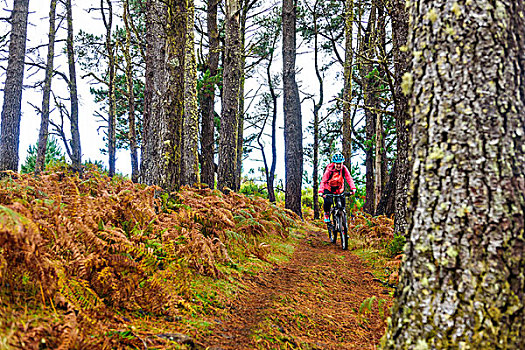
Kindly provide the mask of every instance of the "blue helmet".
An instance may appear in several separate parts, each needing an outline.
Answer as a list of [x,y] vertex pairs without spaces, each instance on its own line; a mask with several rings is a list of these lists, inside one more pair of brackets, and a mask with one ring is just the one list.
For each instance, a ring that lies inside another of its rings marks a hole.
[[332,160],[333,163],[343,163],[345,161],[345,157],[341,153],[337,153],[333,155]]

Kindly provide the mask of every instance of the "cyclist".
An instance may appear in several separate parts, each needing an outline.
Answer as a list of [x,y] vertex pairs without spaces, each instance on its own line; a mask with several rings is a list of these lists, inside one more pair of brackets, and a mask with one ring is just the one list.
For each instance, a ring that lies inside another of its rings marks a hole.
[[[332,156],[332,161],[326,168],[323,176],[321,182],[319,193],[324,199],[323,210],[324,208],[324,222],[330,222],[330,210],[333,204],[333,197],[324,195],[328,194],[341,194],[344,190],[344,180],[346,180],[350,187],[352,195],[356,190],[355,184],[347,167],[343,163],[345,159],[341,153],[337,153]],[[345,199],[343,196],[343,207],[345,204]]]

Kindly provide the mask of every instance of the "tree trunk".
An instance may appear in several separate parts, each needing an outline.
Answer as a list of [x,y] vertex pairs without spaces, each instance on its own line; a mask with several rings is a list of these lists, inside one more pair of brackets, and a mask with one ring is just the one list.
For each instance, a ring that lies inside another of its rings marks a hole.
[[390,217],[395,214],[395,200],[396,178],[396,174],[397,162],[395,162],[391,170],[388,181],[385,187],[382,195],[377,207],[375,215],[379,216],[380,215],[384,215]]
[[26,45],[28,12],[29,0],[14,0],[11,21],[11,31],[8,64],[6,74],[6,79],[4,89],[4,99],[1,117],[0,156],[0,171],[10,170],[18,172],[20,127],[21,111],[22,88],[24,73],[24,64]]
[[[238,123],[237,130],[237,162],[236,169],[235,190],[239,192],[240,188],[242,175],[242,164],[243,146],[244,140],[243,136],[244,126],[244,118],[245,100],[244,96],[245,80],[245,58],[243,53],[241,60],[241,70],[240,68],[241,76],[240,82],[239,101]],[[244,34],[242,34],[241,47],[244,51]]]
[[345,165],[350,171],[352,168],[351,158],[352,154],[352,133],[353,121],[351,104],[352,102],[352,82],[353,76],[352,72],[353,66],[353,49],[352,45],[353,39],[353,25],[354,19],[353,6],[354,0],[346,0],[345,5],[345,52],[344,75],[343,108],[343,135],[342,152],[345,158]]
[[[270,169],[269,178],[267,181],[267,187],[269,195],[269,200],[273,203],[276,201],[274,185],[277,159],[277,143],[276,139],[277,121],[277,101],[278,97],[276,93],[272,84],[270,89],[273,103],[272,118],[272,131],[271,135],[272,143],[272,161]],[[270,74],[268,68],[268,76]]]
[[409,190],[410,205],[406,255],[388,332],[383,340],[383,349],[525,349],[525,243],[523,234],[525,229],[525,124],[523,114],[525,107],[525,25],[523,1],[503,0],[497,2],[460,0],[446,5],[440,1],[417,0],[409,8],[412,23],[409,36],[409,52],[414,52],[413,69],[403,79],[404,91],[411,92],[409,112],[413,120],[412,135],[413,178]]
[[285,179],[286,183],[285,204],[285,208],[289,209],[302,217],[301,198],[303,163],[302,126],[301,109],[299,93],[295,75],[296,47],[296,0],[283,0],[283,7],[282,11],[283,21],[283,76],[284,98],[283,102],[284,112],[284,130],[285,152]]
[[115,84],[115,78],[116,76],[115,71],[116,67],[115,58],[114,44],[112,41],[112,27],[113,13],[111,0],[105,0],[108,6],[108,13],[106,14],[104,6],[104,0],[101,0],[100,5],[101,14],[106,31],[106,52],[108,60],[108,130],[108,158],[109,170],[108,174],[110,178],[115,175],[116,155],[116,107]]
[[320,0],[316,0],[313,10],[314,40],[314,64],[316,76],[319,84],[319,97],[318,101],[314,103],[314,108],[313,112],[314,116],[313,127],[314,138],[313,147],[313,201],[314,219],[320,219],[319,197],[318,195],[319,185],[319,170],[318,172],[319,164],[319,114],[324,102],[324,83],[319,64],[319,57],[318,50],[319,52],[318,38],[319,34],[318,30],[317,13],[317,8]]
[[[374,213],[377,211],[377,207],[384,193],[384,188],[386,184],[386,180],[388,167],[388,163],[385,146],[385,138],[383,121],[384,115],[380,112],[376,113],[375,140],[375,187],[374,194],[375,198],[374,203],[375,204]],[[386,15],[384,9],[384,4],[381,0],[376,2],[377,14],[376,43],[377,49],[375,49],[377,59],[381,59],[380,54],[378,56],[377,52],[384,53],[386,52],[386,29],[385,31]],[[377,82],[373,85],[378,88],[376,88],[373,95],[374,97],[374,107],[380,110],[381,106],[380,98],[381,82],[385,80],[385,72],[384,67],[380,66],[378,70],[378,76],[375,78]],[[386,57],[386,53],[382,56]]]
[[276,139],[277,119],[277,104],[278,96],[275,90],[272,78],[271,69],[274,57],[274,52],[276,44],[277,37],[274,37],[272,44],[272,48],[269,53],[268,64],[266,68],[266,73],[270,94],[272,101],[272,121],[271,128],[272,130],[271,135],[272,145],[271,143],[272,151],[272,162],[269,171],[268,171],[265,158],[266,158],[265,153],[263,148],[261,147],[265,164],[266,178],[267,188],[269,201],[273,203],[276,201],[274,185],[276,165],[277,161]]
[[395,235],[405,235],[407,226],[407,191],[410,178],[410,171],[411,167],[408,160],[408,155],[410,151],[408,117],[407,113],[408,107],[408,98],[402,91],[401,85],[403,75],[408,71],[409,61],[409,52],[403,48],[406,46],[408,34],[408,16],[405,6],[405,1],[401,0],[394,0],[392,6],[392,15],[394,66],[395,89],[394,96],[395,104],[394,111],[396,122],[397,149],[396,166],[395,210],[394,231]]
[[167,59],[165,47],[167,39],[163,23],[167,22],[167,5],[157,0],[148,0],[146,4],[146,59],[143,126],[141,153],[140,180],[147,185],[160,185],[162,174],[162,166],[165,162],[162,152],[162,148],[165,141],[166,118],[164,104],[164,97],[167,93],[167,87],[165,82],[168,78]]
[[241,0],[242,6],[242,14],[240,20],[241,52],[241,65],[240,72],[241,76],[240,81],[239,104],[237,147],[237,161],[236,184],[235,190],[239,191],[240,189],[242,173],[242,160],[244,139],[243,135],[244,129],[245,105],[245,98],[244,94],[245,86],[245,76],[246,56],[244,52],[246,40],[246,26],[248,17],[248,13],[255,4],[257,2],[253,0]]
[[197,72],[194,42],[195,10],[193,1],[187,1],[188,10],[187,17],[187,35],[186,54],[185,77],[185,84],[183,140],[181,184],[190,186],[199,183],[198,143],[199,124],[197,96]]
[[128,96],[128,122],[129,130],[128,135],[131,160],[131,179],[133,182],[137,182],[139,178],[139,167],[137,149],[137,135],[135,119],[135,97],[134,90],[133,65],[131,55],[131,28],[130,21],[132,20],[130,12],[129,0],[124,1],[123,19],[126,31],[126,39],[124,53],[126,64],[125,71]]
[[375,32],[376,12],[375,2],[370,11],[369,21],[361,44],[361,56],[363,61],[362,66],[361,77],[364,84],[363,89],[365,109],[366,136],[365,153],[366,179],[366,201],[362,209],[367,213],[373,215],[375,211],[375,171],[379,171],[375,169],[374,156],[374,139],[377,115],[376,108],[376,100],[375,96],[377,78],[373,73],[373,66],[370,60],[373,56],[375,41],[374,36]]
[[223,86],[222,99],[221,127],[220,131],[219,150],[218,183],[218,188],[223,191],[227,188],[232,189],[236,189],[237,151],[238,123],[239,100],[241,69],[241,55],[240,18],[240,5],[239,0],[226,0],[226,17],[225,22],[226,32],[224,52]]
[[51,0],[50,4],[49,19],[48,50],[46,64],[45,78],[44,82],[41,121],[37,149],[37,154],[35,164],[35,173],[38,174],[45,170],[45,159],[48,136],[49,135],[50,101],[51,88],[54,66],[54,52],[56,32],[55,19],[56,21],[56,10],[57,0]]
[[201,182],[208,185],[209,188],[214,188],[215,182],[215,168],[214,161],[215,143],[214,134],[215,126],[214,122],[215,114],[214,106],[215,92],[215,87],[219,58],[219,36],[217,26],[217,5],[219,0],[208,0],[207,17],[207,32],[209,44],[209,50],[207,64],[207,68],[209,72],[209,77],[203,83],[201,94],[201,108],[202,112],[201,131]]
[[71,110],[70,113],[70,119],[71,141],[70,140],[72,166],[73,170],[79,173],[82,171],[81,164],[81,148],[79,127],[78,120],[79,116],[76,74],[76,68],[74,48],[74,38],[73,21],[71,0],[66,0],[67,24],[67,32],[66,49],[68,58],[69,76],[69,86]]
[[168,8],[168,12],[166,28],[167,35],[166,52],[166,58],[168,74],[166,95],[164,98],[164,103],[166,123],[162,153],[163,161],[161,181],[160,183],[161,187],[168,191],[175,191],[181,186],[182,155],[183,143],[182,139],[184,118],[185,78],[187,35],[187,0],[167,0]]
[[381,170],[383,162],[383,155],[381,151],[383,148],[383,130],[382,115],[378,112],[375,117],[375,122],[376,122],[374,131],[375,133],[375,153],[374,162],[375,160],[374,168],[375,172],[374,173],[375,177],[374,182],[374,203],[375,205],[374,210],[374,214],[376,210],[382,195],[382,191],[383,175]]

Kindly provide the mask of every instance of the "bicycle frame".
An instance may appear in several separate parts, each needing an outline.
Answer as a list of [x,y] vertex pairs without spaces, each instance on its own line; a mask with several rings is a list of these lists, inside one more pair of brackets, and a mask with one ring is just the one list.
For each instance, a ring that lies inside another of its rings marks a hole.
[[343,193],[341,194],[326,194],[325,196],[333,198],[333,206],[330,213],[332,218],[331,222],[327,224],[330,239],[332,243],[336,243],[337,238],[337,234],[341,234],[341,241],[343,249],[346,250],[348,247],[348,238],[347,234],[348,228],[347,223],[346,210],[343,204],[343,200],[345,196],[352,195],[349,193]]
[[352,193],[345,192],[344,193],[338,194],[325,194],[326,197],[332,197],[333,199],[333,205],[331,209],[331,216],[335,217],[340,212],[344,213],[346,216],[346,209],[344,205],[343,206],[343,201],[342,199],[346,196],[352,195],[350,194]]

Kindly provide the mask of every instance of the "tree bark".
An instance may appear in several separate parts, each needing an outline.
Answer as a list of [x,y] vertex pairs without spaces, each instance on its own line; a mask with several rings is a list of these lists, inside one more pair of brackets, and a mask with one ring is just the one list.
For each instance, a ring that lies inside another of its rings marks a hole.
[[1,116],[0,157],[0,171],[10,170],[18,172],[20,126],[21,112],[22,88],[24,73],[24,63],[26,46],[27,30],[27,24],[29,0],[14,0],[11,21],[11,32],[10,39],[8,63],[4,88],[4,98]]
[[54,66],[54,54],[56,31],[55,20],[56,22],[56,10],[57,0],[51,0],[50,4],[49,19],[48,50],[47,55],[45,77],[44,81],[43,96],[41,115],[41,121],[37,148],[37,152],[35,164],[35,173],[38,174],[45,170],[45,158],[49,131],[50,105],[50,98],[52,81]]
[[112,40],[112,31],[113,13],[111,0],[105,0],[108,6],[106,15],[104,4],[104,0],[101,0],[100,5],[101,14],[106,31],[106,44],[105,42],[106,53],[108,60],[108,135],[108,159],[109,169],[108,174],[111,178],[115,175],[116,165],[116,107],[115,84],[115,79],[116,75],[115,71],[116,67],[115,58],[115,46]]
[[286,183],[285,204],[285,208],[290,209],[302,218],[301,195],[303,164],[302,123],[300,99],[295,74],[296,48],[296,0],[283,0],[283,7],[282,11],[283,21],[283,45],[282,49],[283,57],[283,76],[284,98],[283,104],[284,110],[284,130],[285,152],[285,179]]
[[274,184],[277,158],[276,132],[277,126],[277,105],[278,95],[275,89],[274,84],[272,79],[271,68],[273,62],[276,43],[277,39],[277,35],[276,34],[271,42],[272,44],[268,59],[268,64],[266,68],[266,74],[268,82],[268,85],[272,102],[272,110],[271,137],[272,161],[269,171],[267,165],[265,153],[261,144],[261,149],[265,166],[267,188],[269,201],[273,203],[276,201]]
[[128,124],[129,130],[128,135],[130,151],[131,165],[131,180],[136,183],[139,179],[139,166],[137,150],[137,135],[135,117],[135,98],[133,72],[133,65],[131,55],[131,32],[132,30],[130,21],[132,20],[130,12],[129,0],[124,0],[123,19],[126,32],[126,39],[124,51],[124,55],[126,63],[125,72],[126,76],[128,107]]
[[161,182],[160,183],[161,187],[168,191],[173,191],[178,189],[181,184],[182,157],[183,143],[182,137],[183,133],[184,113],[186,52],[187,42],[187,0],[167,0],[168,8],[167,22],[165,29],[167,33],[166,56],[168,78],[165,82],[167,86],[166,94],[163,107],[165,108],[166,125],[162,153],[163,161]]
[[361,58],[364,62],[361,65],[361,77],[364,85],[363,89],[365,109],[366,137],[365,152],[366,180],[366,200],[362,210],[372,215],[375,213],[375,173],[379,169],[375,169],[374,156],[374,141],[377,113],[375,108],[376,104],[375,92],[377,89],[376,78],[373,73],[373,66],[370,60],[373,56],[375,41],[376,7],[374,2],[371,8],[368,24],[362,39],[361,48]]
[[194,42],[195,11],[194,2],[187,0],[188,9],[187,16],[187,42],[186,46],[185,85],[183,139],[181,185],[193,185],[199,183],[198,143],[199,125],[197,95],[197,72]]
[[314,138],[313,145],[313,201],[314,219],[320,219],[319,197],[318,195],[319,185],[319,119],[320,111],[324,102],[324,83],[319,64],[319,53],[318,55],[319,47],[318,42],[319,32],[318,27],[317,8],[320,0],[316,0],[313,10],[314,41],[314,63],[315,71],[319,86],[319,97],[316,103],[314,101],[314,108],[313,112],[314,116],[313,127]]
[[141,165],[141,181],[149,185],[157,185],[168,191],[172,191],[178,189],[180,185],[182,132],[184,108],[184,78],[186,35],[186,0],[161,1],[157,0],[148,0],[147,5],[146,24],[147,28],[146,33],[147,44],[146,51],[146,75],[142,154]]
[[241,53],[240,20],[240,4],[239,0],[226,0],[226,17],[225,22],[226,32],[224,52],[223,86],[222,97],[222,103],[221,124],[219,146],[218,188],[223,191],[228,188],[234,190],[236,187],[237,156],[239,97],[241,73]]
[[344,75],[343,106],[343,137],[342,152],[345,158],[345,165],[350,171],[352,168],[352,164],[351,160],[352,152],[352,133],[353,121],[351,104],[352,102],[352,82],[353,76],[352,72],[353,66],[353,48],[352,44],[353,40],[353,27],[354,17],[353,8],[354,0],[346,0],[345,5],[345,52]]
[[408,71],[409,62],[408,51],[405,50],[408,36],[408,16],[405,6],[405,1],[401,0],[394,0],[392,6],[392,21],[395,87],[394,98],[395,104],[394,111],[396,122],[397,151],[395,180],[396,178],[395,197],[395,208],[394,231],[395,235],[405,235],[407,224],[407,191],[410,178],[410,165],[408,159],[409,149],[410,145],[409,141],[408,108],[408,97],[403,93],[401,88],[403,75]]
[[525,25],[523,1],[503,0],[494,3],[487,0],[450,2],[419,0],[410,5],[409,52],[414,54],[412,61],[413,69],[403,79],[404,91],[411,92],[409,111],[413,121],[412,136],[413,177],[409,190],[409,217],[406,256],[387,334],[383,341],[385,349],[525,349],[525,240],[525,124],[523,114],[525,107]]
[[395,162],[392,168],[389,176],[388,181],[384,189],[383,194],[377,206],[375,215],[379,216],[380,215],[384,215],[390,217],[395,215],[395,194],[396,186],[397,162]]
[[166,52],[165,47],[167,38],[163,23],[167,22],[167,5],[157,0],[148,0],[146,4],[146,58],[143,125],[141,152],[140,181],[148,185],[160,185],[162,174],[162,165],[165,161],[163,158],[162,149],[165,139],[166,118],[163,106],[163,99],[167,92],[167,87],[165,83],[168,75],[166,59]]
[[214,188],[215,182],[215,167],[214,163],[215,141],[214,135],[215,129],[214,121],[215,117],[214,101],[215,97],[215,88],[219,59],[219,36],[217,26],[217,7],[219,0],[208,0],[207,11],[207,32],[209,44],[209,49],[207,63],[207,69],[209,73],[208,79],[204,80],[201,95],[201,182],[208,185],[209,188]]
[[79,116],[78,101],[76,74],[76,68],[74,46],[74,38],[73,21],[71,0],[66,0],[67,26],[67,33],[66,48],[68,59],[69,75],[69,79],[68,83],[69,87],[71,109],[69,119],[70,119],[71,141],[70,140],[72,169],[79,174],[82,170],[81,155],[82,157],[79,127],[78,120]]

